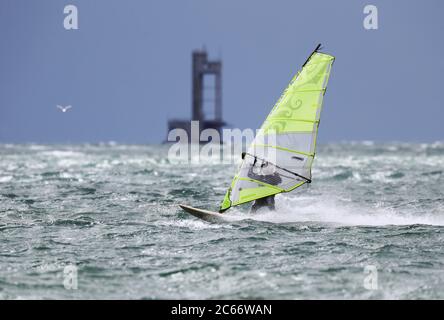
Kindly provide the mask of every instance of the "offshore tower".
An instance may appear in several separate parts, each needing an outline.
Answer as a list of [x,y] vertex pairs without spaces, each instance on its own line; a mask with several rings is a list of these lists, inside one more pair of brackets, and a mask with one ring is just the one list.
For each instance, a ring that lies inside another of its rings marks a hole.
[[[207,53],[205,50],[194,50],[192,54],[192,109],[191,120],[184,120],[172,119],[168,121],[168,132],[175,129],[182,129],[186,131],[189,138],[189,142],[199,143],[200,133],[206,129],[214,129],[218,131],[222,140],[222,128],[225,124],[222,118],[222,62],[219,60],[209,61]],[[214,109],[214,113],[213,117],[207,117],[204,113],[204,106],[206,101],[204,95],[204,91],[207,92],[207,90],[213,90],[213,95],[214,99],[211,99]],[[199,121],[199,130],[197,138],[197,141],[190,141],[191,137],[191,121]],[[214,76],[214,85],[210,87],[205,87],[204,85],[206,76]]]

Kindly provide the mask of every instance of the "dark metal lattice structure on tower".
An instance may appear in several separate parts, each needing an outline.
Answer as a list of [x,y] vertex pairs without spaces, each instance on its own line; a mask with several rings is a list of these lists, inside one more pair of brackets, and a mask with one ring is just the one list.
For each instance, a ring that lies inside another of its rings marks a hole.
[[[214,129],[218,131],[221,137],[221,130],[224,125],[222,118],[222,63],[220,60],[210,61],[209,62],[207,52],[204,50],[194,50],[192,54],[192,121],[199,121],[199,138],[201,132],[206,129]],[[191,137],[191,120],[168,120],[168,132],[174,129],[183,129],[188,133],[188,137]],[[205,103],[209,100],[213,104],[214,110],[214,114],[212,118],[205,115],[204,109]],[[212,76],[214,77],[214,85],[210,87],[205,87],[205,77]],[[207,99],[204,93],[208,93],[208,88],[214,91],[213,99]],[[195,142],[199,141],[191,141]]]

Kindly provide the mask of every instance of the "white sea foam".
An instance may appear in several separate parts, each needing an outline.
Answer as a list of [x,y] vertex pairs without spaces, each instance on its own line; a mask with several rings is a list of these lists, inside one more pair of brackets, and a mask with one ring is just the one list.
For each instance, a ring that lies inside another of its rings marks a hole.
[[85,154],[81,152],[72,151],[64,150],[51,150],[53,151],[48,151],[42,152],[42,155],[49,156],[47,157],[64,158],[83,157],[85,156]]
[[155,224],[163,226],[165,226],[177,228],[177,227],[182,228],[187,228],[193,230],[214,229],[226,228],[230,228],[232,227],[228,225],[218,224],[212,224],[196,219],[190,219],[182,220],[174,219],[176,220],[154,222],[156,223]]
[[13,179],[13,176],[1,176],[0,179],[0,183],[4,183],[9,182]]
[[245,219],[278,223],[316,222],[344,226],[350,225],[373,226],[398,225],[411,225],[415,224],[434,225],[444,226],[444,212],[440,214],[436,213],[429,215],[420,214],[415,215],[411,213],[401,212],[379,205],[372,207],[361,206],[357,207],[350,203],[336,201],[328,199],[322,200],[309,197],[296,197],[278,196],[276,199],[276,211],[272,212],[265,210],[253,215],[244,215]]

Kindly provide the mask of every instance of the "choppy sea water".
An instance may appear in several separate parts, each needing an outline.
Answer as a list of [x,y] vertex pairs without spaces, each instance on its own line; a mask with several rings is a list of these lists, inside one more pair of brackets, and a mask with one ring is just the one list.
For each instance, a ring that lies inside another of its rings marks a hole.
[[[292,193],[276,196],[277,212],[249,215],[244,207],[227,212],[245,219],[227,224],[209,224],[186,214],[177,207],[178,202],[216,210],[229,184],[236,166],[208,159],[196,164],[172,164],[167,158],[168,146],[90,145],[0,145],[0,299],[118,299],[317,299],[321,298],[388,299],[444,298],[444,144],[376,144],[368,142],[320,145],[313,168],[313,183]],[[71,290],[74,279],[64,272],[66,266],[77,267],[77,290]]]

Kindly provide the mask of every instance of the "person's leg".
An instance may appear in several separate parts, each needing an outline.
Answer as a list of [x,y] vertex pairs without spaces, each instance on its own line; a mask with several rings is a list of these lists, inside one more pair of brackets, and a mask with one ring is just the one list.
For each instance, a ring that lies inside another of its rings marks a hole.
[[275,211],[275,199],[273,194],[272,196],[270,196],[266,198],[267,200],[267,204],[268,204],[267,206],[270,211]]
[[255,213],[260,207],[261,206],[257,205],[256,200],[251,207],[250,209],[250,213]]
[[267,206],[266,198],[262,198],[255,200],[250,210],[250,213],[254,213],[258,211],[261,208],[265,206]]
[[269,209],[270,211],[274,211],[275,209],[275,204],[274,195],[268,197],[262,198],[255,200],[250,210],[250,213],[254,213],[261,208],[265,207]]

